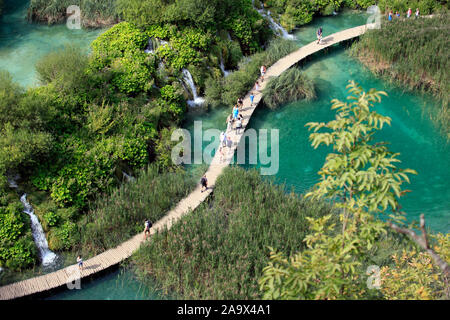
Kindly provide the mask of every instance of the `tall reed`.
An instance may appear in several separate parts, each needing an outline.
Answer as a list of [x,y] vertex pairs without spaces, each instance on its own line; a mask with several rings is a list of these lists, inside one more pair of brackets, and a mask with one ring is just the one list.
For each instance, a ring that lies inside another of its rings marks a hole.
[[307,217],[317,217],[329,213],[330,209],[326,204],[308,201],[293,193],[286,194],[284,188],[262,180],[257,170],[247,171],[239,167],[227,168],[217,181],[213,197],[209,203],[205,203],[173,226],[171,230],[158,233],[132,257],[132,262],[135,266],[139,277],[143,280],[149,280],[153,286],[155,277],[164,292],[169,292],[179,298],[192,299],[254,299],[260,297],[257,280],[261,275],[262,268],[268,263],[269,246],[291,253],[301,250],[304,246],[303,240],[308,231]]
[[283,104],[304,99],[309,100],[314,99],[316,95],[313,82],[297,68],[292,68],[282,73],[278,78],[270,79],[263,91],[264,102],[269,108],[274,109]]
[[448,109],[450,90],[450,44],[449,40],[450,36],[449,18],[450,14],[436,15],[432,18],[406,19],[395,19],[391,22],[385,21],[380,29],[371,30],[365,33],[361,38],[352,48],[351,53],[358,58],[374,72],[409,89],[431,93],[442,102],[438,115],[433,117],[450,139],[450,113]]

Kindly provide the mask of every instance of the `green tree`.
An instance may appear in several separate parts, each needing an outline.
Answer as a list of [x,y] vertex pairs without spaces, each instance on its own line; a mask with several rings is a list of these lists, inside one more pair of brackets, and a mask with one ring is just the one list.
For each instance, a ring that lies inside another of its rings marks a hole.
[[[328,155],[324,165],[319,172],[321,180],[306,196],[315,199],[327,198],[337,200],[335,207],[339,214],[340,223],[333,223],[331,215],[317,219],[309,219],[313,232],[304,239],[308,249],[287,259],[282,253],[271,251],[271,262],[264,270],[264,274],[260,281],[260,286],[265,298],[274,299],[328,299],[361,298],[366,292],[363,276],[362,261],[381,235],[386,233],[384,223],[373,214],[386,212],[389,206],[394,212],[398,207],[398,198],[402,195],[401,184],[409,181],[407,173],[416,174],[412,169],[398,169],[395,165],[399,154],[390,152],[384,143],[374,142],[374,134],[383,128],[383,124],[390,124],[391,119],[374,111],[374,103],[380,102],[384,92],[373,89],[366,92],[353,81],[348,86],[351,95],[347,99],[354,102],[344,102],[334,99],[332,107],[337,113],[335,120],[325,123],[310,123],[306,125],[315,131],[310,136],[314,149],[322,144],[333,147],[333,152]],[[399,216],[390,216],[399,222]],[[326,128],[326,132],[317,132]]]

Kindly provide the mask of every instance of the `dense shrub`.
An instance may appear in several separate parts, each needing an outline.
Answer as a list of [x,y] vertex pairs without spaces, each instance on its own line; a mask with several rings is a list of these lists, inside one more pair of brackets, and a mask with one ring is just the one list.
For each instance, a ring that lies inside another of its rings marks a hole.
[[57,251],[68,250],[72,248],[77,244],[78,244],[80,240],[80,236],[77,225],[73,222],[67,220],[65,223],[55,228],[52,228],[48,235],[49,249]]
[[[200,29],[205,34],[213,34],[220,30],[228,30],[239,42],[243,52],[247,54],[255,52],[261,43],[262,45],[272,34],[268,27],[268,23],[251,7],[251,2],[246,0],[211,0],[207,1],[201,0],[130,0],[118,0],[117,7],[119,12],[125,20],[142,27],[153,26],[177,26],[186,31],[189,38],[177,37],[181,43],[171,43],[176,51],[184,57],[180,57],[181,61],[185,60],[189,52],[194,52],[186,48],[185,44],[190,42],[190,30],[194,30],[193,34],[199,34]],[[163,53],[170,55],[169,49],[165,48]],[[179,66],[182,63],[175,63]],[[159,38],[163,37],[154,35]],[[179,50],[183,48],[187,50]]]
[[20,270],[28,267],[34,264],[37,258],[36,248],[33,241],[30,229],[30,224],[28,216],[24,213],[22,205],[18,202],[8,204],[0,203],[0,266],[15,270]]
[[253,299],[259,297],[257,279],[260,275],[263,267],[268,260],[268,246],[282,248],[290,253],[303,247],[302,240],[307,233],[306,217],[311,216],[318,217],[329,212],[327,205],[306,201],[293,193],[285,194],[283,187],[277,187],[270,183],[264,182],[257,171],[246,171],[240,168],[227,168],[217,181],[211,203],[205,203],[172,227],[170,231],[164,231],[154,236],[148,244],[143,245],[132,258],[142,279],[153,278],[166,290],[175,292],[176,296],[187,299]]
[[270,79],[263,91],[264,102],[269,108],[274,109],[282,104],[303,99],[309,100],[315,98],[315,91],[313,81],[308,78],[297,68],[291,68],[283,73],[277,78]]
[[147,43],[148,38],[144,32],[127,22],[123,22],[114,26],[99,36],[92,44],[92,50],[91,67],[95,70],[111,69],[114,75],[112,82],[117,89],[127,94],[135,94],[144,91],[148,91],[153,83],[152,73],[154,70],[154,62],[143,50]]

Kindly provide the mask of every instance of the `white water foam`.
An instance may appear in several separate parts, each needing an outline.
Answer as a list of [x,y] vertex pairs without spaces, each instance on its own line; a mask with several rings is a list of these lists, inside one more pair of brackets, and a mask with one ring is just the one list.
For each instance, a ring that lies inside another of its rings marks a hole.
[[54,263],[57,258],[57,255],[51,251],[48,247],[48,243],[46,239],[44,234],[43,229],[37,217],[34,213],[34,211],[32,207],[29,203],[26,198],[26,193],[20,199],[25,208],[24,212],[28,214],[31,220],[32,234],[36,245],[39,251],[43,266],[48,266]]
[[255,10],[257,10],[260,15],[268,19],[270,23],[270,28],[277,33],[281,34],[281,36],[285,39],[290,40],[294,40],[296,39],[294,35],[290,34],[279,24],[275,22],[271,16],[271,15],[270,11],[265,12],[262,5],[262,9],[257,9],[254,5],[254,1],[252,1],[253,6]]
[[192,76],[188,70],[187,69],[183,69],[182,71],[183,75],[183,79],[185,83],[189,86],[193,96],[193,100],[188,100],[187,102],[190,107],[193,107],[201,105],[205,102],[204,98],[198,96],[197,92]]

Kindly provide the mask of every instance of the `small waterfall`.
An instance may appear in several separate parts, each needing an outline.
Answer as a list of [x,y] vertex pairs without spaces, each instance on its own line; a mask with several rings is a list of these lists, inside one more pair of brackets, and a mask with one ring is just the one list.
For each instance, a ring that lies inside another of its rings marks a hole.
[[160,46],[168,45],[169,44],[167,41],[161,40],[157,38],[152,38],[150,37],[148,41],[147,47],[145,48],[144,52],[148,54],[153,53],[154,53],[156,49]]
[[223,61],[223,57],[221,53],[220,60],[220,68],[224,75],[224,77],[227,77],[229,74],[229,72],[225,70],[224,62]]
[[257,10],[260,14],[262,16],[268,19],[270,23],[270,28],[277,33],[281,34],[281,36],[285,39],[290,40],[294,40],[296,39],[294,35],[288,33],[282,26],[275,22],[271,16],[271,15],[270,11],[267,11],[267,15],[262,5],[261,9],[257,9],[254,5],[254,1],[252,1],[253,6],[255,10]]
[[19,176],[18,174],[13,177],[8,177],[7,180],[9,187],[13,189],[17,189],[18,187],[17,180],[20,179],[20,174]]
[[154,50],[153,39],[150,37],[148,41],[148,44],[144,52],[148,54],[153,53],[154,53]]
[[187,69],[183,69],[182,71],[183,75],[183,79],[185,83],[189,86],[193,96],[193,100],[189,100],[187,101],[189,106],[191,107],[195,107],[196,106],[201,105],[204,103],[204,99],[198,96],[197,92],[192,76],[188,70]]
[[25,210],[23,211],[30,216],[31,220],[32,234],[36,245],[39,251],[43,266],[48,266],[55,262],[57,255],[50,250],[49,250],[47,241],[44,234],[43,229],[37,217],[34,213],[32,206],[28,202],[26,198],[26,194],[23,194],[20,200],[24,206]]
[[131,182],[135,181],[135,178],[132,176],[123,171],[122,170],[123,177],[128,181],[126,182]]

